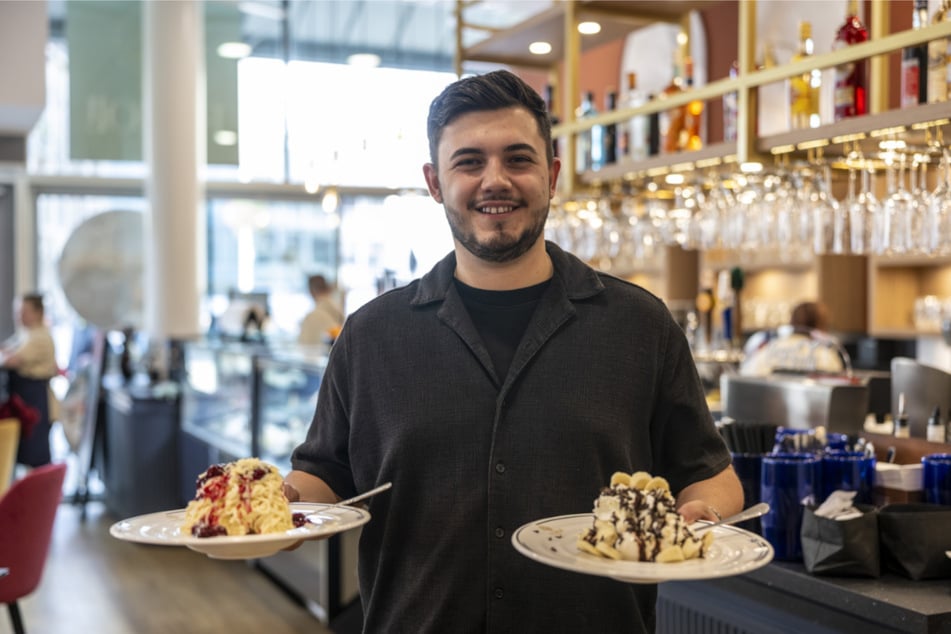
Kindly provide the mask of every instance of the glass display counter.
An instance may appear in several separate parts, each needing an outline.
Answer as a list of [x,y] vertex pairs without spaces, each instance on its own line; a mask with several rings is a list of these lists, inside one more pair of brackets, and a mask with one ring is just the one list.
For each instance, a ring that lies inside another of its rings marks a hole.
[[[184,348],[184,375],[182,393],[181,459],[183,500],[194,497],[196,477],[210,465],[253,456],[275,465],[285,475],[290,469],[291,453],[305,438],[313,416],[326,361],[326,350],[247,343],[202,341],[187,343]],[[255,561],[256,565],[304,604],[319,620],[328,623],[352,605],[357,605],[356,554],[360,531],[354,530],[323,540],[304,543],[300,548]]]

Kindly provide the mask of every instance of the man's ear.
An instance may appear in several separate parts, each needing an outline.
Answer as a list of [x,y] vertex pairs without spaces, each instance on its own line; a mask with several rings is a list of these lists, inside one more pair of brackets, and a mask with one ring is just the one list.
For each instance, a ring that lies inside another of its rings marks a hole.
[[426,181],[429,192],[433,199],[438,203],[443,203],[441,191],[439,184],[436,166],[431,163],[425,163],[423,167],[424,176]]

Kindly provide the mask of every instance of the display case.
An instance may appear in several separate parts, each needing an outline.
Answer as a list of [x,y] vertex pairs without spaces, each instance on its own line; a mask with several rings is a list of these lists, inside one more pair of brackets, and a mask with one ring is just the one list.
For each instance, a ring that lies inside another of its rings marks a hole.
[[[182,493],[186,500],[194,496],[195,480],[209,465],[253,456],[275,465],[285,475],[289,470],[292,450],[304,440],[315,410],[318,392],[326,361],[326,349],[233,342],[200,341],[187,343],[184,349],[185,372],[182,391],[182,418],[180,450]],[[354,530],[323,540],[305,543],[295,550],[256,560],[254,564],[302,603],[322,622],[329,623],[351,606],[357,606],[356,554],[360,531]]]

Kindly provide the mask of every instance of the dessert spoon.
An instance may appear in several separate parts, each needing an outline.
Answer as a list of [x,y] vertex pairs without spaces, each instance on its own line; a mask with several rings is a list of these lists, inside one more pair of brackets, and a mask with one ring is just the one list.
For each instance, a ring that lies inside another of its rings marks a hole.
[[365,492],[344,500],[335,503],[329,506],[334,507],[347,505],[366,499],[383,491],[387,490],[392,487],[392,482],[387,482]]
[[698,527],[692,529],[694,533],[700,532],[715,526],[732,524],[758,517],[768,512],[770,508],[767,503],[761,502],[746,509],[736,514],[727,517],[712,523],[704,524]]

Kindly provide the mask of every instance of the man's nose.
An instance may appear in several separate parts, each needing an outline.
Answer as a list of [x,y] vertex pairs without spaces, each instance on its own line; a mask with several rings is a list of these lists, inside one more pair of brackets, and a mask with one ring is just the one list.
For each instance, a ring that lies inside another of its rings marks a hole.
[[482,186],[485,189],[491,189],[508,188],[511,184],[508,172],[502,159],[489,159],[483,171]]

